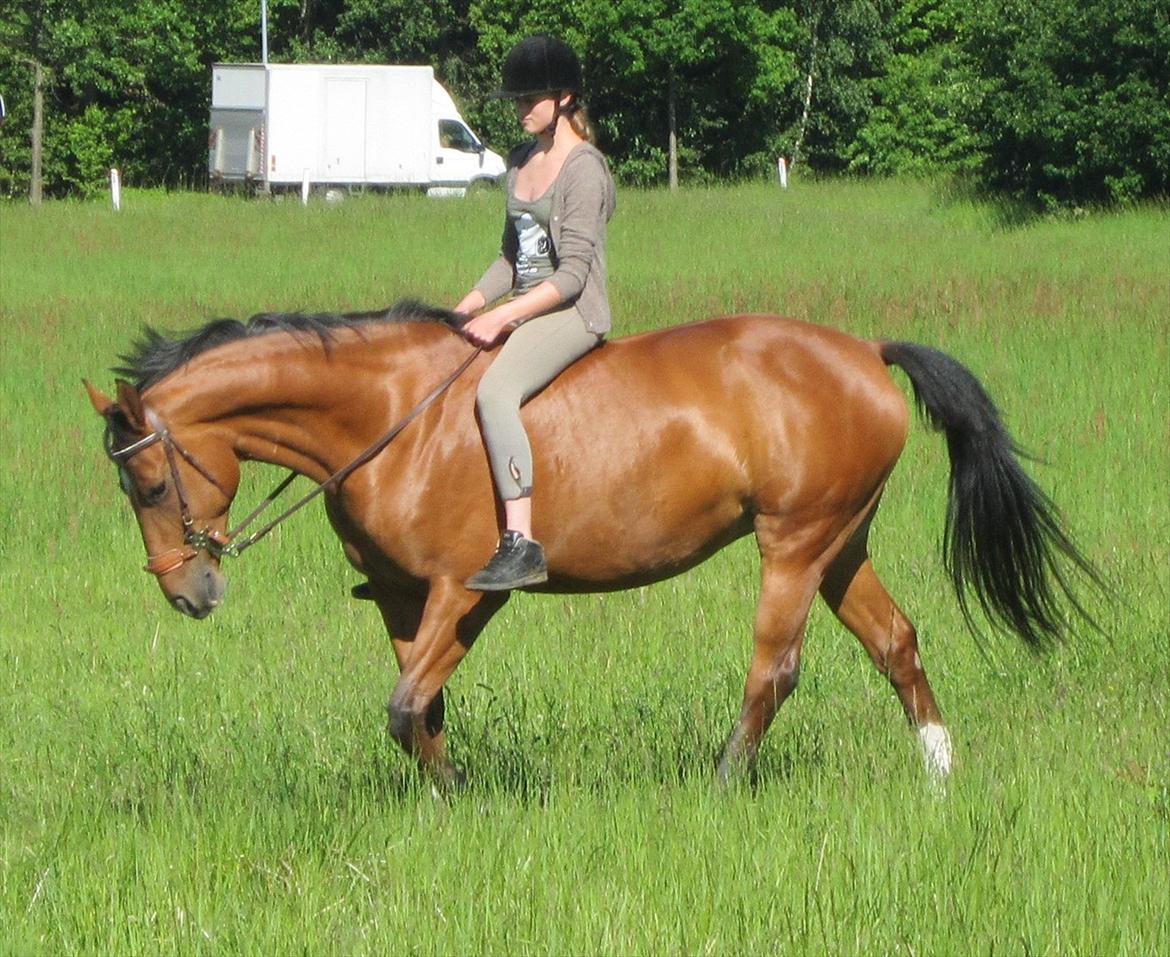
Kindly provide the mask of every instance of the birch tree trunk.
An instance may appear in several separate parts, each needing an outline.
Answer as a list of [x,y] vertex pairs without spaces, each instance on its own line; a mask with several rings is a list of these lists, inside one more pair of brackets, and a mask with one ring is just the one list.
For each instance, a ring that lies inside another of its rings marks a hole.
[[793,148],[793,153],[790,168],[795,167],[799,161],[807,128],[813,91],[817,54],[817,37],[814,26],[808,71],[806,79],[805,93],[801,118],[797,138]]
[[673,67],[669,72],[668,95],[668,174],[669,188],[676,191],[678,187],[677,125],[677,111],[676,107],[677,93],[677,87]]

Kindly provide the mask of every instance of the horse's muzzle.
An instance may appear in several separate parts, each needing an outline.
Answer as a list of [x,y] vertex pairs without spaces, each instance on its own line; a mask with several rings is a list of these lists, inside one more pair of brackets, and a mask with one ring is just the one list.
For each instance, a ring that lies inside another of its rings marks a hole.
[[209,563],[186,576],[182,586],[173,591],[163,588],[173,608],[183,614],[196,619],[206,618],[222,602],[227,585],[226,579],[216,567]]

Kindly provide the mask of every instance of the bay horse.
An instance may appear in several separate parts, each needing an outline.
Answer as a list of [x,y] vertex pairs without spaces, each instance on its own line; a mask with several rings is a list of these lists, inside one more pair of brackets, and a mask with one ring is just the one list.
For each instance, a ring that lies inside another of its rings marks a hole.
[[[952,465],[943,551],[962,610],[970,625],[969,591],[991,621],[1038,648],[1059,635],[1066,608],[1087,617],[1071,588],[1074,573],[1100,580],[1063,528],[1054,505],[1028,475],[992,401],[971,371],[939,351],[909,343],[863,340],[833,329],[770,315],[734,315],[606,342],[568,369],[522,409],[535,452],[536,535],[546,547],[550,580],[533,591],[562,593],[619,590],[658,581],[693,567],[732,541],[754,531],[760,555],[760,593],[742,709],[718,760],[720,778],[752,765],[761,737],[796,684],[806,618],[818,592],[891,683],[920,739],[928,772],[944,777],[952,767],[951,744],[919,655],[915,629],[880,581],[868,556],[867,535],[882,493],[908,437],[909,406],[886,366],[901,367],[928,422],[945,433]],[[245,323],[219,319],[182,338],[147,330],[120,368],[115,399],[85,382],[142,533],[151,571],[174,609],[200,619],[219,606],[225,590],[220,557],[230,551],[228,517],[245,459],[273,463],[322,484],[413,408],[417,417],[386,447],[325,488],[327,516],[386,623],[400,672],[388,704],[390,734],[440,783],[462,782],[444,743],[443,686],[507,595],[469,591],[463,583],[492,553],[500,531],[488,464],[474,415],[474,391],[492,353],[473,355],[453,313],[408,301],[384,311],[338,315],[261,314]],[[444,373],[462,364],[468,369],[420,411],[418,405]]]

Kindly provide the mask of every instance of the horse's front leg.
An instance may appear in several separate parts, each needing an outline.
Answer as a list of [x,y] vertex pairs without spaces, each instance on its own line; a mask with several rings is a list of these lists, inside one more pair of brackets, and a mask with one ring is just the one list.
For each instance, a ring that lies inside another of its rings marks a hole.
[[388,704],[389,729],[392,736],[442,786],[459,786],[463,781],[462,772],[448,759],[445,748],[443,686],[465,655],[488,620],[507,601],[507,593],[487,594],[470,592],[454,579],[440,579],[433,582],[417,616],[413,635],[407,634],[412,618],[407,608],[394,609],[391,602],[378,601],[393,638],[401,673]]

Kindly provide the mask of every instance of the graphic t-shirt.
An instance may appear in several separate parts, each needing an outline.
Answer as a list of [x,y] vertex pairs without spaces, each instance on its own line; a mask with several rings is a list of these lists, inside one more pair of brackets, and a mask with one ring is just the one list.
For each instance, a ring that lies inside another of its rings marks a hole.
[[507,214],[518,239],[518,249],[516,259],[516,291],[522,294],[552,276],[556,269],[555,256],[549,230],[555,184],[542,197],[531,201],[521,200],[510,194],[507,201]]

